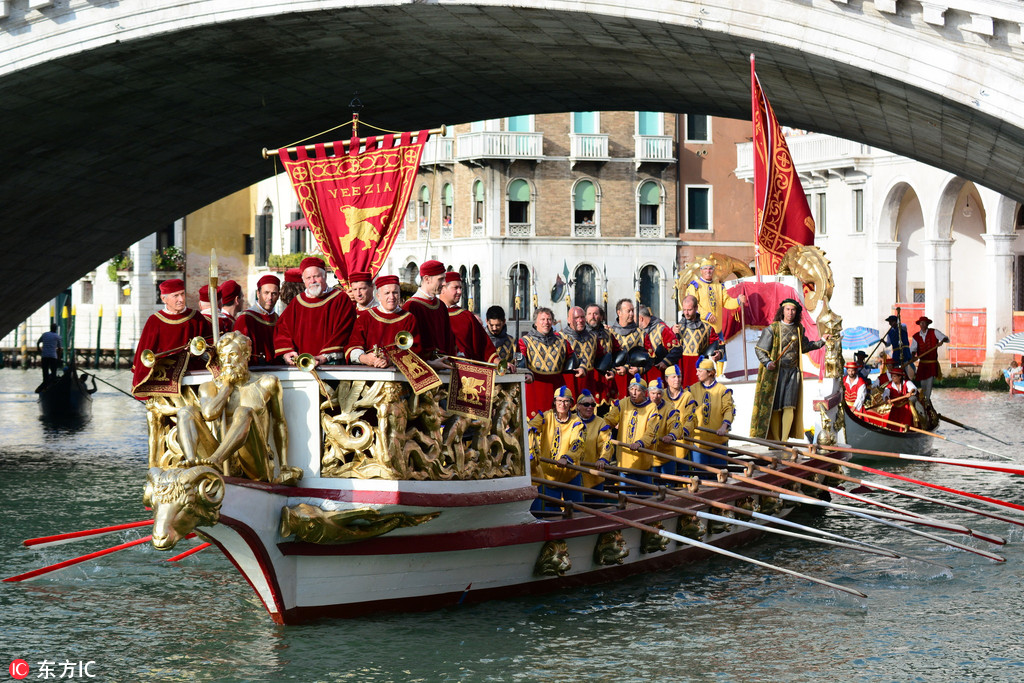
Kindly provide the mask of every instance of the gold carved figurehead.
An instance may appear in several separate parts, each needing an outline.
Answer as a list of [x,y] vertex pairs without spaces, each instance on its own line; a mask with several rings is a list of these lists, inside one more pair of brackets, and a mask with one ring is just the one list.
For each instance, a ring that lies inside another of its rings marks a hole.
[[386,513],[370,508],[363,508],[352,510],[325,510],[319,507],[307,504],[300,504],[295,506],[282,508],[280,534],[284,539],[294,535],[298,541],[322,544],[333,544],[354,542],[373,538],[387,533],[397,528],[416,526],[431,520],[440,515],[440,511],[416,515],[400,512]]
[[593,558],[595,563],[601,565],[623,564],[624,560],[629,554],[629,550],[621,531],[613,531],[600,534],[596,543]]
[[151,543],[157,550],[169,550],[198,526],[213,526],[218,522],[221,506],[225,493],[225,483],[219,472],[208,466],[201,465],[185,468],[164,469],[157,467],[150,468],[143,498],[143,503],[153,509],[154,517]]
[[571,569],[572,565],[566,541],[547,541],[542,548],[534,569],[534,573],[539,576],[562,576]]
[[[667,537],[657,533],[648,531],[642,531],[641,544],[640,549],[642,553],[651,554],[664,551],[667,549],[670,539]],[[663,522],[656,522],[650,525],[659,530],[664,530]]]

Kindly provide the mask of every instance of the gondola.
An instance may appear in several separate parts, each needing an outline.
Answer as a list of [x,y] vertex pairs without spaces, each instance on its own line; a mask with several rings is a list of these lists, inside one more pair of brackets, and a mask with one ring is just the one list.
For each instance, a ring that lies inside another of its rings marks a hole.
[[37,388],[39,406],[42,416],[47,419],[58,420],[81,420],[91,418],[92,408],[92,395],[96,390],[95,381],[90,388],[83,379],[79,376],[74,366],[65,366],[64,370],[57,378],[44,383]]
[[902,432],[869,423],[855,414],[849,407],[844,404],[846,441],[849,445],[859,449],[920,455],[927,453],[931,450],[933,437],[929,435],[911,431]]

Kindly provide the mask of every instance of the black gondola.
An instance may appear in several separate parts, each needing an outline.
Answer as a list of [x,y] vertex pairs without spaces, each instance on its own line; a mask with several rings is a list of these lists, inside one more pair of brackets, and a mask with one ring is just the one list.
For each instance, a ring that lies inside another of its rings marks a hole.
[[39,386],[36,391],[39,395],[38,400],[41,412],[44,418],[57,420],[84,419],[91,417],[92,407],[92,395],[96,390],[94,379],[90,388],[78,374],[74,366],[65,366],[61,375]]

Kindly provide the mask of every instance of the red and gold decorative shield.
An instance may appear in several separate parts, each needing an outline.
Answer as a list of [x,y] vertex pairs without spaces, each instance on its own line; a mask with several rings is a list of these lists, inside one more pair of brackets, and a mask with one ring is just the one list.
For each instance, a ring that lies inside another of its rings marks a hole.
[[313,145],[312,152],[301,146],[290,153],[286,147],[277,151],[293,185],[299,204],[314,237],[342,285],[347,286],[349,272],[368,272],[374,277],[383,265],[401,229],[423,150],[429,131],[419,131],[413,142],[413,134],[375,136],[351,141],[348,152],[343,151],[343,142]]
[[495,365],[461,358],[450,358],[453,365],[450,383],[447,408],[448,412],[486,421],[490,420],[494,391]]

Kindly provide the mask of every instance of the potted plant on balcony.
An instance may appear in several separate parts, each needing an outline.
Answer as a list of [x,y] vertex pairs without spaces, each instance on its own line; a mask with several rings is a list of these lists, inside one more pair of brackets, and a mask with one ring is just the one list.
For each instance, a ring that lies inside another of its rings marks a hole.
[[117,282],[121,279],[127,279],[133,268],[133,261],[129,252],[125,251],[110,259],[107,268],[108,279],[112,282]]
[[183,272],[185,268],[185,254],[181,249],[175,246],[168,246],[163,248],[155,250],[152,255],[153,267],[154,271],[160,271]]

